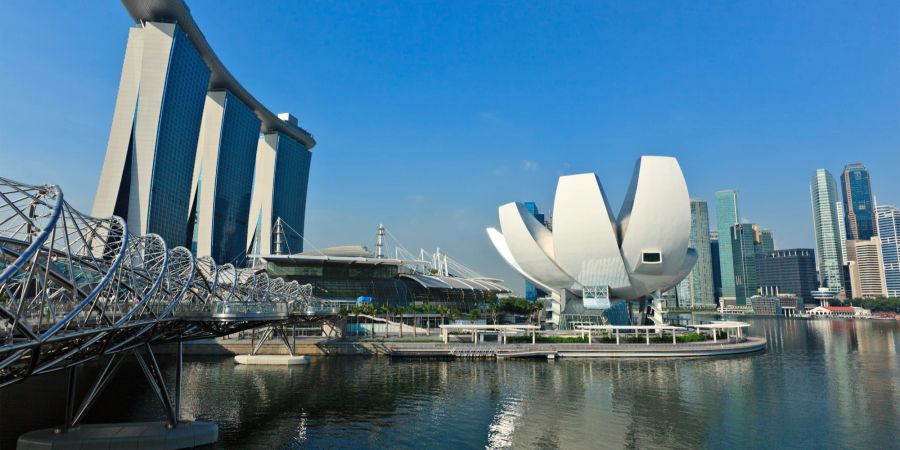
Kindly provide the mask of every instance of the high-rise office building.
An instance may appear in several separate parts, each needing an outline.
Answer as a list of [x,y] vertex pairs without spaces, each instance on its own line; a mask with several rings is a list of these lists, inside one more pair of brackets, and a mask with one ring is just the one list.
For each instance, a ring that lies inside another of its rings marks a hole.
[[192,250],[199,256],[212,256],[214,260],[223,264],[239,262],[247,249],[243,238],[247,233],[250,202],[257,146],[261,122],[251,109],[230,91],[209,91],[205,103],[192,182],[190,216],[191,220]]
[[747,299],[758,294],[759,286],[756,270],[756,255],[761,249],[760,243],[757,239],[757,234],[754,229],[754,224],[738,224],[731,227],[730,233],[733,262],[735,293],[735,305],[747,305]]
[[770,253],[775,251],[775,248],[773,232],[769,229],[764,229],[755,223],[753,226],[754,236],[757,247],[756,252],[759,253]]
[[92,214],[99,217],[117,215],[126,219],[130,231],[139,234],[157,233],[171,246],[188,243],[187,228],[191,181],[202,112],[211,72],[198,51],[179,24],[147,21],[130,30],[107,149]]
[[840,246],[841,241],[839,233],[838,216],[836,205],[838,200],[836,184],[832,175],[825,169],[817,169],[811,178],[810,188],[816,245],[817,260],[821,287],[825,287],[839,292],[843,290],[842,269],[843,264]]
[[692,308],[702,308],[715,307],[715,283],[713,277],[712,258],[710,240],[708,205],[706,201],[699,199],[691,199],[691,224],[690,247],[694,248],[698,254],[697,262],[689,274],[679,285],[679,304]]
[[[548,294],[534,285],[531,281],[526,279],[525,282],[525,299],[531,301],[547,296]],[[525,209],[542,224],[546,226],[546,219],[544,214],[540,213],[539,209],[535,202],[525,202],[524,205]]]
[[721,277],[720,268],[719,235],[717,230],[710,230],[710,248],[712,269],[713,273],[714,295],[714,300],[718,306],[721,294]]
[[772,295],[793,294],[802,299],[807,303],[816,303],[810,293],[818,288],[816,272],[815,254],[813,249],[788,249],[756,254],[756,264],[757,280],[763,295],[774,296]]
[[729,299],[736,299],[735,278],[735,273],[733,265],[734,258],[732,252],[730,237],[732,233],[731,228],[740,222],[738,203],[738,195],[736,190],[723,190],[715,193],[716,203],[716,220],[719,239],[719,258],[720,264],[719,268],[721,284],[720,296]]
[[842,198],[844,208],[842,212],[845,216],[846,240],[867,240],[876,235],[875,211],[869,172],[865,165],[858,163],[846,165],[841,176]]
[[887,296],[887,289],[885,279],[885,272],[883,263],[881,241],[877,236],[866,240],[847,240],[847,252],[850,263],[849,267],[851,283],[852,298],[882,298]]
[[836,203],[836,208],[838,220],[838,226],[840,241],[841,260],[845,265],[848,260],[846,249],[846,226],[845,215],[843,214],[844,208],[844,204],[841,200]]
[[891,205],[877,206],[876,213],[878,227],[877,228],[881,242],[882,260],[887,292],[887,296],[895,298],[900,297],[900,210]]
[[[289,136],[278,132],[266,134],[259,139],[256,158],[254,182],[249,219],[247,240],[250,254],[262,256],[273,254],[285,254],[302,252],[306,201],[311,154],[307,147]],[[296,123],[296,119],[286,113],[278,116],[289,122]],[[275,225],[280,222],[280,230],[276,230]]]

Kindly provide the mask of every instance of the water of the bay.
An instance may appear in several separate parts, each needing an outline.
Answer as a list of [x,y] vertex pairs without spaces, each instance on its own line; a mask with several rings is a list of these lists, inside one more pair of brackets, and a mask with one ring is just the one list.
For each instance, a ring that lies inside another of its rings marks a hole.
[[[221,449],[327,447],[505,448],[900,448],[900,321],[809,320],[764,318],[741,318],[752,323],[750,334],[768,338],[766,353],[715,359],[673,359],[639,360],[612,359],[415,361],[373,357],[315,358],[311,365],[290,367],[236,366],[230,358],[188,357],[185,364],[183,417],[219,423]],[[62,407],[49,397],[62,395],[62,377],[30,380],[12,394],[0,392],[0,419],[8,420],[1,443],[13,444],[12,430],[52,426]],[[97,405],[88,422],[162,419],[156,400],[137,372],[126,368]],[[25,400],[33,411],[51,403],[58,413],[8,415]]]

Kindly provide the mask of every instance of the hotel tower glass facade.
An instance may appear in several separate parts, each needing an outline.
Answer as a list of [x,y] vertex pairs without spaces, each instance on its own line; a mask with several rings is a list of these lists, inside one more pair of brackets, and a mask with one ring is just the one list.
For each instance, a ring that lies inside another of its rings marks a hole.
[[198,256],[211,256],[220,263],[236,263],[241,261],[246,250],[244,238],[247,234],[250,205],[258,138],[260,130],[260,120],[248,106],[228,90],[208,92],[205,104],[192,185],[191,219],[193,240],[192,248]]
[[195,155],[204,101],[211,73],[199,53],[178,25],[170,23],[146,22],[130,31],[109,141],[92,214],[99,217],[115,215],[125,218],[131,231],[140,234],[157,233],[171,245],[182,245],[188,241],[188,210]]
[[[94,217],[117,215],[125,219],[131,232],[138,234],[158,233],[170,247],[187,246],[198,256],[210,256],[218,263],[246,264],[249,236],[255,233],[263,210],[269,214],[263,232],[269,240],[274,216],[282,219],[289,229],[282,244],[294,251],[302,250],[307,184],[314,138],[291,115],[276,116],[257,100],[232,76],[210,47],[183,0],[121,0],[136,26],[130,29],[105,160],[93,206]],[[266,163],[260,172],[259,150],[265,149]]]
[[[303,240],[306,199],[311,153],[304,145],[281,133],[268,133],[259,139],[256,160],[256,167],[249,220],[251,225],[248,231],[248,252],[252,255],[266,256],[272,254],[299,253],[303,251]],[[281,219],[281,236],[275,236],[273,232],[276,222]],[[293,120],[290,116],[284,116],[288,120]],[[276,247],[280,241],[281,248]]]

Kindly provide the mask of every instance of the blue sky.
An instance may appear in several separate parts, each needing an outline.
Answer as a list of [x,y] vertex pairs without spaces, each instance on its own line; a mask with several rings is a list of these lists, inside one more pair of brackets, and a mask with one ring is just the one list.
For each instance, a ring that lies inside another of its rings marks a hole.
[[[510,286],[521,291],[521,282],[492,250],[483,229],[496,223],[496,207],[505,202],[533,200],[550,210],[558,175],[597,171],[615,209],[623,198],[635,159],[642,154],[673,155],[681,162],[692,196],[711,200],[716,189],[738,188],[744,218],[774,229],[777,247],[814,246],[808,184],[812,170],[823,166],[836,175],[847,162],[862,161],[869,166],[879,203],[900,203],[900,5],[897,1],[611,2],[414,1],[406,2],[265,2],[192,0],[188,5],[211,45],[235,76],[273,112],[292,111],[316,137],[307,211],[307,239],[318,247],[351,243],[373,245],[376,225],[381,221],[410,249],[439,247],[483,273],[507,279]],[[60,183],[70,203],[89,212],[103,159],[130,19],[118,2],[5,2],[0,15],[0,175],[31,183]]]

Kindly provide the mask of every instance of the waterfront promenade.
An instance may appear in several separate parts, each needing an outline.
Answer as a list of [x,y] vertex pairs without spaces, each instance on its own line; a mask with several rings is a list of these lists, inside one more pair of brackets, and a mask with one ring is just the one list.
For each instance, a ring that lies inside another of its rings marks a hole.
[[[741,339],[684,343],[624,343],[620,344],[608,343],[512,343],[508,344],[488,343],[474,344],[455,335],[454,340],[446,344],[436,339],[431,340],[424,337],[401,339],[397,338],[389,339],[370,338],[358,339],[337,339],[321,337],[309,337],[297,338],[291,342],[295,354],[314,356],[368,356],[470,358],[502,358],[551,357],[556,358],[615,357],[691,357],[720,356],[755,352],[764,350],[767,339],[760,337],[749,337]],[[251,353],[257,343],[249,339],[209,339],[184,343],[185,355],[238,355]],[[288,348],[280,342],[268,342],[261,346],[258,353],[270,355],[289,355]]]

